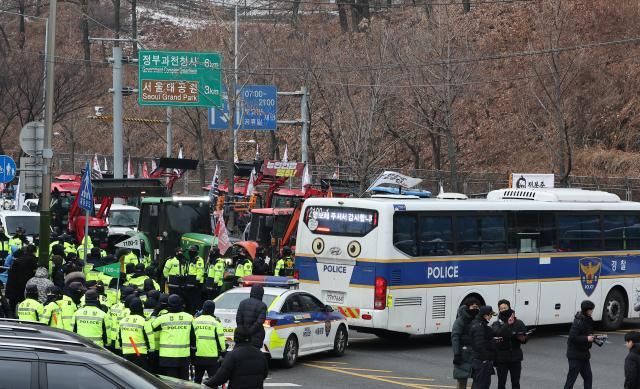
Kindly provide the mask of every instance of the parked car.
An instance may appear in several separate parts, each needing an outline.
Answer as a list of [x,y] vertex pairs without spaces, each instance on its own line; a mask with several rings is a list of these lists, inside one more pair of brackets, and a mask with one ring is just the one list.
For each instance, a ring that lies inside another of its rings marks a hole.
[[[322,303],[317,297],[306,291],[279,287],[265,286],[262,301],[267,305],[267,317],[264,325],[266,333],[262,351],[268,354],[271,359],[280,360],[287,367],[294,366],[299,356],[307,355],[329,351],[338,356],[343,355],[348,344],[348,327],[346,319],[342,314],[334,310],[329,306]],[[241,301],[249,297],[251,288],[247,286],[232,289],[222,294],[215,299],[216,307],[215,315],[221,319],[228,343],[233,343],[233,333],[236,327],[236,312]],[[295,286],[294,280],[285,277],[253,276],[244,278],[245,284],[261,283],[267,285]]]

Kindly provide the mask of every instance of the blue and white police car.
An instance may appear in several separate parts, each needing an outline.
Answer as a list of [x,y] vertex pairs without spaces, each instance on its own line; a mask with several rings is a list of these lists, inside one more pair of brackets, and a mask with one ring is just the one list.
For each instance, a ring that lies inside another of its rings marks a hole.
[[346,319],[341,313],[324,304],[311,293],[297,289],[297,281],[286,277],[250,276],[243,279],[243,286],[226,291],[215,299],[216,307],[215,314],[222,322],[228,343],[233,341],[233,333],[236,327],[236,312],[241,301],[249,297],[252,284],[259,283],[264,286],[264,295],[262,300],[267,306],[267,317],[264,325],[266,333],[262,351],[270,355],[272,359],[281,360],[284,366],[293,367],[300,356],[329,351],[338,356],[343,355],[348,344],[348,327]]

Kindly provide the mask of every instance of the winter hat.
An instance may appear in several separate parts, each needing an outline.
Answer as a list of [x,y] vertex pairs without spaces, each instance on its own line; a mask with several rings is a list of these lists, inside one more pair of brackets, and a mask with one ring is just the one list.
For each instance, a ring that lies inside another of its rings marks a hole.
[[98,293],[96,290],[90,289],[85,293],[85,301],[87,305],[98,303]]
[[202,314],[205,315],[213,315],[215,311],[215,303],[213,302],[214,301],[209,300],[205,301],[202,307]]
[[72,282],[77,281],[84,283],[84,282],[86,278],[83,272],[78,271],[76,272],[72,272],[66,275],[64,279],[65,286],[69,286]]
[[131,314],[139,315],[144,317],[144,313],[142,301],[137,297],[132,297],[129,301],[129,307]]
[[169,296],[168,301],[168,307],[171,312],[178,312],[182,310],[183,302],[182,298],[179,295],[173,294]]
[[582,313],[586,313],[588,310],[592,310],[595,308],[595,304],[592,302],[588,300],[584,300],[581,304],[581,311]]
[[25,288],[25,295],[27,298],[38,299],[38,290],[37,285],[33,284],[29,285]]
[[481,316],[488,315],[495,316],[495,312],[493,310],[492,306],[488,305],[487,306],[483,306],[479,308],[479,313],[477,313]]

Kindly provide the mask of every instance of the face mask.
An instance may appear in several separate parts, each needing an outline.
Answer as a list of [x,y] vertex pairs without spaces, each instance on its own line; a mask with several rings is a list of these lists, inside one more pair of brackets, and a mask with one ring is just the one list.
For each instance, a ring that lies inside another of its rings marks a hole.
[[474,317],[478,314],[479,310],[478,308],[466,308],[467,313],[473,317]]
[[509,309],[505,311],[499,313],[499,318],[503,321],[507,321],[511,316],[514,312],[513,310]]
[[189,251],[189,254],[190,258],[194,259],[195,258],[197,257],[197,252],[195,251]]
[[182,260],[184,258],[183,254],[179,253],[180,254],[176,254],[176,258],[179,260]]

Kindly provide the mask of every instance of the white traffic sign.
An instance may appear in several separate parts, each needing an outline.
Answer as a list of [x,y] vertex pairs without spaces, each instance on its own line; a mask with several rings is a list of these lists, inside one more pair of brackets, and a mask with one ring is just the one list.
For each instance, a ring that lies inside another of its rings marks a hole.
[[44,146],[44,124],[40,121],[33,121],[26,124],[22,129],[19,136],[19,142],[23,151],[30,156],[35,156],[43,150]]
[[138,237],[134,236],[132,237],[127,239],[115,245],[116,247],[123,248],[134,249],[140,251],[141,249],[141,241]]

